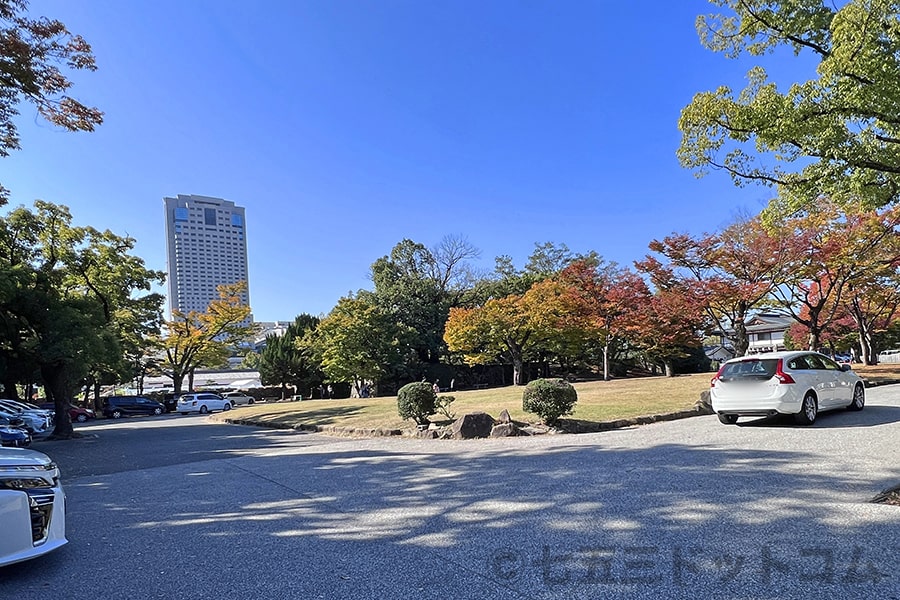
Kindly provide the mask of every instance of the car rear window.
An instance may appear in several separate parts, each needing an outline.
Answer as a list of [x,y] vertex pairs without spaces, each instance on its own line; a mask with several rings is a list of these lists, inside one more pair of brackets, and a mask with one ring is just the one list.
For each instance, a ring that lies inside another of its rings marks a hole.
[[753,359],[727,363],[719,376],[719,380],[723,381],[734,380],[767,380],[774,376],[777,366],[777,359],[768,359],[752,360]]

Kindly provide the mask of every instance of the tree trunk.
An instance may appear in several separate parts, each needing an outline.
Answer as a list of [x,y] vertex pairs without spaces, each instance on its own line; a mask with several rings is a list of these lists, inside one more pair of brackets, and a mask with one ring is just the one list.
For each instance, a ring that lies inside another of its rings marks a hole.
[[813,351],[818,351],[820,343],[820,336],[821,332],[816,328],[810,327],[808,337],[808,350]]
[[102,387],[99,382],[95,382],[93,389],[93,396],[92,400],[88,405],[93,407],[96,412],[100,412],[102,410],[101,399],[100,400]]
[[665,377],[673,377],[675,376],[673,360],[669,359],[663,360],[663,364],[665,371]]
[[513,362],[513,385],[518,386],[523,385],[522,380],[522,376],[524,367],[524,363],[520,355],[518,355],[513,357],[512,364]]
[[188,373],[188,391],[189,393],[194,391],[194,369],[191,369]]
[[865,329],[861,327],[858,332],[859,341],[861,350],[860,354],[860,358],[865,365],[871,365],[875,364],[872,360],[872,352],[871,337]]
[[735,356],[738,357],[746,355],[749,345],[749,337],[747,333],[746,326],[743,318],[734,324],[734,338],[733,340],[734,344]]
[[[3,380],[2,383],[3,388],[2,393],[4,398],[19,401],[20,399],[18,395],[18,389],[16,386],[16,381],[15,377],[8,377]],[[30,401],[32,399],[28,398],[26,399]]]
[[173,393],[177,395],[181,393],[184,380],[184,374],[179,372],[172,372],[173,389]]
[[74,432],[68,410],[71,403],[71,391],[68,379],[68,371],[65,363],[41,365],[41,372],[48,398],[54,402],[55,408],[55,426],[52,434],[54,438],[68,439],[73,437]]
[[609,373],[609,344],[608,342],[604,344],[603,351],[603,380],[608,381],[611,379]]

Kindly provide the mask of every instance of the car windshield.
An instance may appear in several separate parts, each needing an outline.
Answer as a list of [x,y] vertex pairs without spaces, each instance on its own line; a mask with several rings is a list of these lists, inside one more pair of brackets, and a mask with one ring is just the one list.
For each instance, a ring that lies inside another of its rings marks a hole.
[[777,366],[777,359],[751,359],[728,363],[725,365],[719,377],[720,381],[737,380],[767,380],[774,376]]

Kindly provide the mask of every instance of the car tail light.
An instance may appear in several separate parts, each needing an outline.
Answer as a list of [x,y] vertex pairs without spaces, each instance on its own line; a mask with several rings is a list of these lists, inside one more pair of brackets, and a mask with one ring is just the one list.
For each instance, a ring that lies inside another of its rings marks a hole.
[[716,384],[719,380],[719,378],[721,374],[725,368],[725,365],[722,365],[717,372],[715,376],[711,379],[710,383],[710,387],[715,387]]
[[788,374],[783,371],[783,359],[778,359],[776,366],[776,371],[774,375],[782,384],[794,384],[795,380]]

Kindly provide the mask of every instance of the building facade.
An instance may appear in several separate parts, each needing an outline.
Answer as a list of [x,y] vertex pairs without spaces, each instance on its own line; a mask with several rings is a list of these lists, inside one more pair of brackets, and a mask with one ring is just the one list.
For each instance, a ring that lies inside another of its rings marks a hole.
[[205,312],[210,302],[219,298],[217,286],[242,281],[247,282],[247,288],[242,297],[242,302],[249,306],[249,278],[248,274],[245,209],[223,199],[194,195],[180,195],[164,198],[166,218],[168,282],[170,311],[176,310],[186,313],[192,311]]

